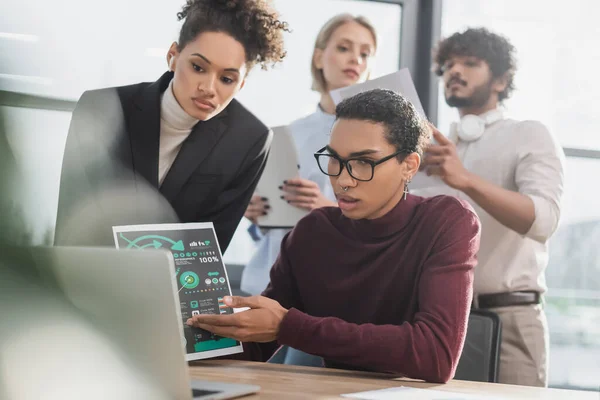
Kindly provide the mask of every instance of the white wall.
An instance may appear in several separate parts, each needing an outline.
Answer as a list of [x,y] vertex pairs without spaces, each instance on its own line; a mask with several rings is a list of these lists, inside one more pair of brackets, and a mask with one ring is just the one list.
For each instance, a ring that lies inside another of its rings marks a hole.
[[340,0],[304,0],[300,1],[280,0],[274,2],[284,21],[288,21],[293,32],[286,35],[286,47],[288,54],[283,63],[273,71],[253,71],[239,97],[257,116],[271,126],[284,124],[314,111],[318,100],[318,95],[311,91],[310,61],[317,33],[323,24],[331,17],[342,12],[349,12],[353,14],[367,16],[379,28],[380,45],[374,69],[373,77],[397,71],[399,63],[400,33],[400,8],[396,5]]
[[[19,2],[3,2],[0,6],[0,61],[0,90],[5,90],[76,101],[84,90],[156,80],[166,69],[165,57],[168,46],[177,39],[180,24],[175,17],[184,1],[107,0],[103,2],[83,0],[23,0]],[[237,98],[269,126],[285,124],[314,110],[319,96],[310,90],[310,58],[317,32],[328,18],[342,12],[366,15],[379,30],[380,45],[374,71],[374,77],[397,70],[399,59],[401,10],[398,5],[348,0],[274,0],[275,7],[294,32],[285,36],[288,58],[274,70],[267,72],[255,69]],[[26,185],[30,190],[24,205],[39,239],[55,220],[62,153],[70,119],[69,113],[54,111],[1,107],[7,116],[11,142],[27,175]],[[245,263],[253,251],[253,245],[245,231],[247,224],[244,220],[225,259],[231,262]]]
[[[0,89],[72,100],[77,100],[84,90],[155,80],[166,70],[166,52],[171,43],[177,39],[180,24],[175,18],[183,1],[157,1],[150,3],[142,0],[110,1],[105,2],[68,0],[46,2],[39,0],[24,0],[18,3],[0,5],[0,54],[6,55],[0,66]],[[276,70],[267,72],[255,69],[238,98],[269,125],[284,123],[312,110],[317,96],[310,91],[309,61],[317,31],[328,18],[341,12],[365,15],[375,23],[380,32],[381,42],[374,76],[397,70],[400,38],[400,6],[390,4],[342,0],[276,0],[274,4],[283,19],[289,23],[293,31],[285,37],[288,56]]]

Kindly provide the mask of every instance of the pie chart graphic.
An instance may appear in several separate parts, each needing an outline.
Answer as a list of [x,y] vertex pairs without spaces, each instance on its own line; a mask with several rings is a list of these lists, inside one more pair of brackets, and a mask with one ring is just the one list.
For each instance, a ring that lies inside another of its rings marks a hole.
[[199,284],[200,280],[197,274],[191,271],[187,271],[180,274],[180,282],[182,286],[186,289],[192,289],[196,288]]

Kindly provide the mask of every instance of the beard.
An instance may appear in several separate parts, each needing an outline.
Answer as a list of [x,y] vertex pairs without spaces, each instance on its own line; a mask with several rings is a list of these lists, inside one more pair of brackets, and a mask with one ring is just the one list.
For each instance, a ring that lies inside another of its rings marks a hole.
[[472,107],[480,107],[486,104],[490,97],[492,92],[492,79],[487,83],[474,88],[473,94],[469,97],[447,96],[445,98],[447,104],[451,107],[461,108]]

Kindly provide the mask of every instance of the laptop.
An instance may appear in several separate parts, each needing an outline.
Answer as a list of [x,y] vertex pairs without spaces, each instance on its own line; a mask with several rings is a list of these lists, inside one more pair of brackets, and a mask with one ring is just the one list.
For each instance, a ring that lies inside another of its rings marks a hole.
[[95,327],[120,349],[129,366],[141,377],[140,381],[151,382],[156,392],[160,392],[160,398],[189,400],[230,399],[258,392],[260,386],[196,380],[190,380],[185,354],[184,334],[175,277],[174,262],[170,253],[158,250],[137,251],[133,250],[118,250],[107,248],[89,248],[49,247],[51,248],[32,248],[33,261],[39,265],[38,270],[43,271],[44,279],[56,286],[69,302],[93,323]]

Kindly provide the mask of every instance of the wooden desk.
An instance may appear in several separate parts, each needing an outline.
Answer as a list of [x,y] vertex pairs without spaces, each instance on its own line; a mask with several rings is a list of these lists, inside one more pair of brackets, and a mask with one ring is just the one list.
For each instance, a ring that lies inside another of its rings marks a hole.
[[600,400],[600,394],[592,392],[545,389],[508,385],[460,381],[452,381],[446,385],[430,384],[406,379],[396,378],[390,375],[318,368],[227,360],[209,360],[194,363],[190,368],[190,374],[192,378],[215,381],[260,385],[262,389],[258,394],[242,398],[247,399],[328,399],[339,398],[341,394],[403,386],[419,388],[431,388],[436,390],[460,393],[486,395],[494,395],[511,399],[587,400]]

